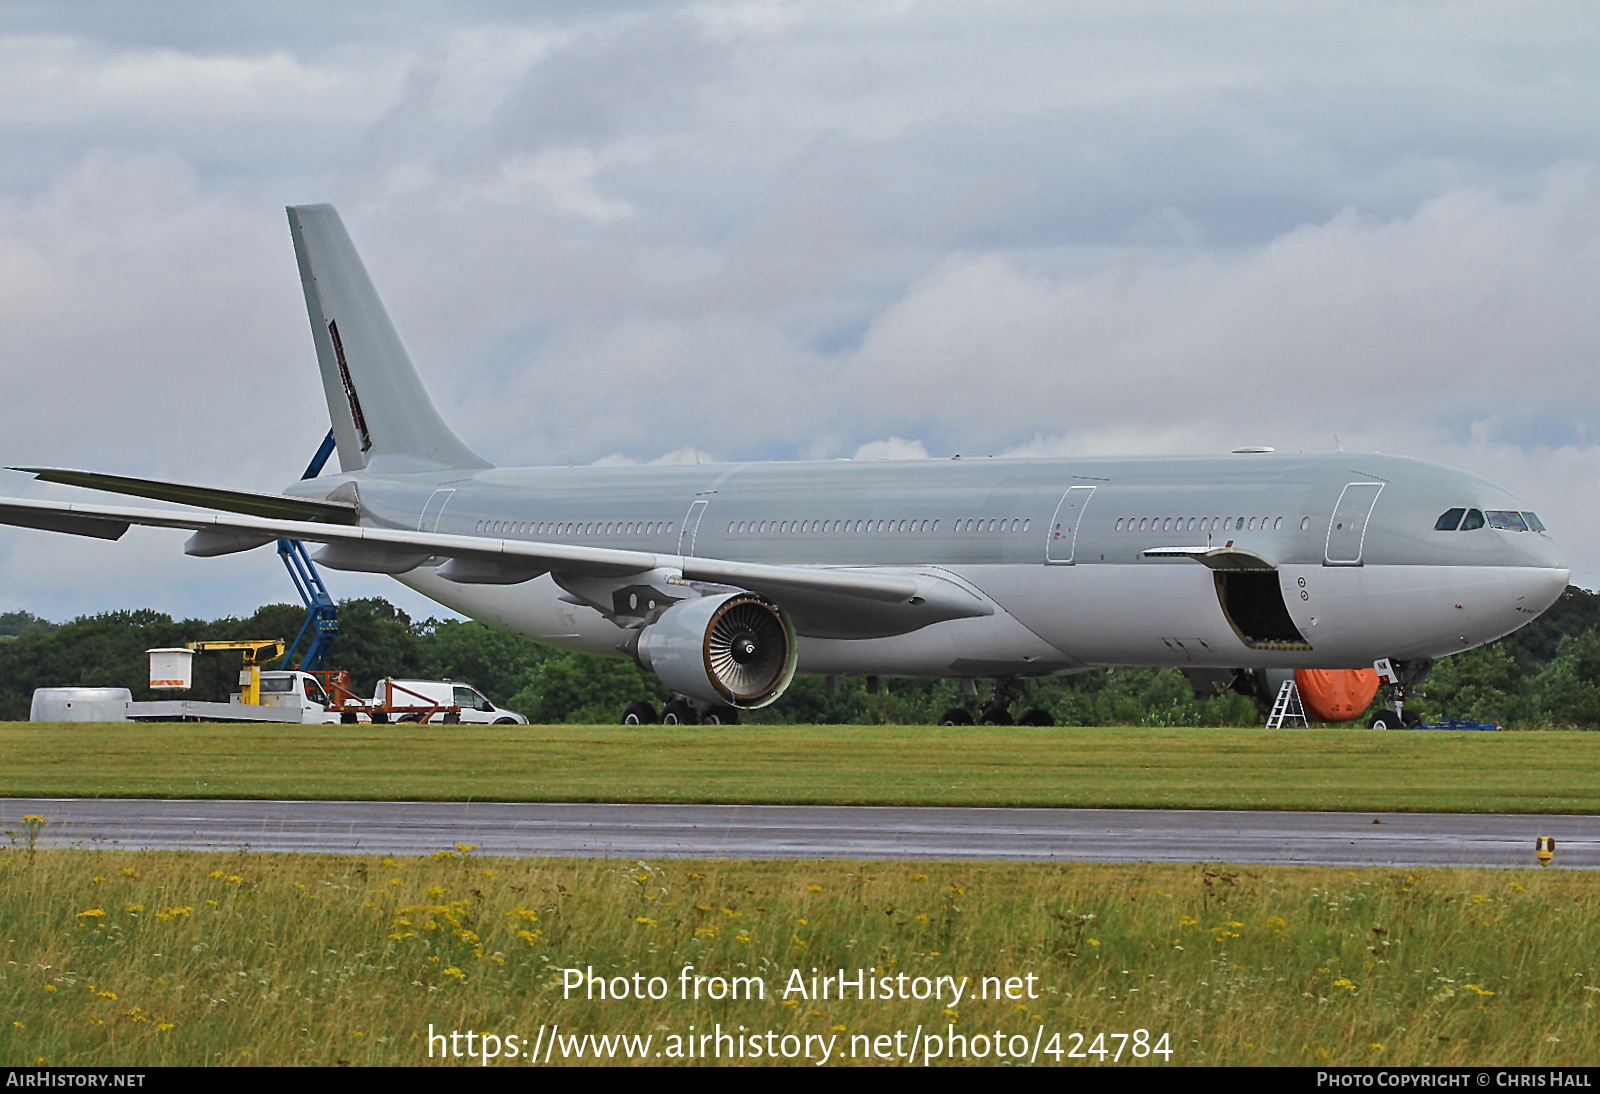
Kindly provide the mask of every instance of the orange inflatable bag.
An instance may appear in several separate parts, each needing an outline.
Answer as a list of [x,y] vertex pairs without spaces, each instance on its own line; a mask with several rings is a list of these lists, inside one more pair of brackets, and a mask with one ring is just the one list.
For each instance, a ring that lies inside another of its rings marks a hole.
[[1295,679],[1303,707],[1309,719],[1331,723],[1347,722],[1358,718],[1370,704],[1379,687],[1379,679],[1375,669],[1355,670],[1296,670]]

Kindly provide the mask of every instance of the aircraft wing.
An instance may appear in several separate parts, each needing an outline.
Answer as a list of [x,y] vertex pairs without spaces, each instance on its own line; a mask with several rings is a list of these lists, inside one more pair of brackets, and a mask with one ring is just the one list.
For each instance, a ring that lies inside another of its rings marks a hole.
[[830,637],[867,637],[908,632],[941,620],[993,614],[992,605],[962,585],[936,572],[770,565],[569,544],[498,539],[245,515],[151,510],[105,505],[10,498],[0,499],[0,523],[116,540],[132,525],[192,530],[185,552],[204,557],[250,549],[281,538],[324,544],[315,559],[335,569],[402,574],[435,557],[448,559],[437,571],[444,578],[470,584],[515,584],[549,572],[586,578],[623,578],[656,570],[678,571],[684,580],[728,585],[768,595],[789,609],[798,633]]

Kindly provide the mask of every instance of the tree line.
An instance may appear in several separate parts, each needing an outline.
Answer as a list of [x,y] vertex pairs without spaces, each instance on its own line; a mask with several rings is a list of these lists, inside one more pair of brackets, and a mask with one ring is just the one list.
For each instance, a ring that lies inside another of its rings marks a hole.
[[[643,699],[658,707],[668,696],[656,678],[628,660],[561,651],[469,621],[415,620],[380,597],[340,602],[340,632],[328,665],[350,671],[357,694],[370,695],[381,677],[461,680],[536,723],[616,723],[626,703]],[[1413,707],[1430,720],[1445,716],[1517,726],[1557,725],[1600,729],[1600,595],[1573,586],[1541,618],[1501,641],[1438,661]],[[0,720],[26,720],[34,688],[54,686],[127,686],[137,700],[171,696],[149,690],[147,649],[201,640],[292,637],[303,622],[303,608],[280,604],[264,606],[246,619],[178,620],[151,610],[108,612],[56,624],[24,612],[0,614]],[[1232,692],[1200,697],[1179,669],[1120,668],[1064,675],[1033,682],[1022,703],[1048,711],[1059,725],[1253,725],[1262,719],[1256,699]],[[977,705],[962,696],[958,681],[884,679],[876,689],[860,678],[844,678],[831,690],[821,678],[799,677],[777,704],[745,714],[745,721],[762,723],[931,724],[949,707]],[[224,702],[237,687],[238,655],[196,657],[192,698]]]

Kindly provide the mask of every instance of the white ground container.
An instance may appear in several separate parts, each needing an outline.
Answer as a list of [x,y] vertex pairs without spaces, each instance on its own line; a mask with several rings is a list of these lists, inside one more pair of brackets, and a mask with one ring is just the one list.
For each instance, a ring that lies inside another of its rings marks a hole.
[[149,656],[149,686],[153,689],[189,689],[192,685],[192,665],[194,651],[182,648],[154,648],[146,651]]
[[105,687],[60,687],[36,689],[33,695],[29,720],[37,722],[102,722],[126,720],[131,698],[130,689]]

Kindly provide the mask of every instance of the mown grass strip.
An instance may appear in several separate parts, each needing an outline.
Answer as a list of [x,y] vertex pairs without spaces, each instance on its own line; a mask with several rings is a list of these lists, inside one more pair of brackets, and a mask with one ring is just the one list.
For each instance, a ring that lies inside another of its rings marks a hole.
[[371,727],[0,723],[0,796],[894,804],[1562,813],[1600,813],[1600,735],[1580,732],[1455,733],[1185,728],[689,727]]
[[[0,854],[0,1065],[471,1064],[464,1032],[495,1034],[497,1054],[557,1027],[571,1039],[551,1063],[595,1063],[593,1035],[653,1038],[640,1063],[686,1058],[686,1035],[726,1031],[802,1038],[835,1036],[833,1063],[905,1063],[873,1054],[880,1043],[905,1048],[914,1029],[962,1036],[966,1063],[1014,1062],[1020,1046],[1042,1045],[1036,1064],[1090,1063],[1139,1030],[1172,1053],[1130,1062],[1182,1064],[1587,1065],[1600,1057],[1600,961],[1591,936],[1600,905],[1600,876],[1591,872],[926,863],[477,860],[468,846],[428,858],[47,851]],[[812,974],[887,976],[922,999],[812,993]],[[687,976],[760,978],[762,990],[740,999],[682,997]],[[631,998],[588,999],[586,990],[567,993],[565,969],[591,969]],[[939,977],[969,978],[963,999],[927,997]],[[454,1056],[427,1036],[459,1030]],[[512,1067],[530,1063],[516,1051],[481,1062]]]

